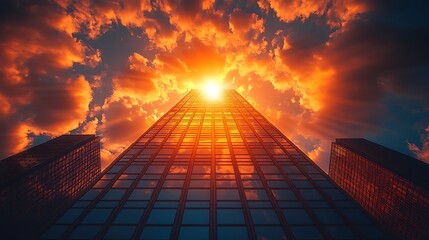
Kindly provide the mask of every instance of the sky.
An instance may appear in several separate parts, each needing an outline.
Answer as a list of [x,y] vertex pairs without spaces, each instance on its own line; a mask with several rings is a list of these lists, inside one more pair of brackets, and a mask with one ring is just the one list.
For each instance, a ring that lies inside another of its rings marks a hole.
[[319,0],[315,1],[285,0],[238,1],[234,0],[175,0],[73,1],[61,0],[39,1],[11,1],[3,2],[0,11],[0,159],[62,134],[96,134],[101,137],[102,168],[105,167],[190,90],[209,80],[220,82],[226,87],[235,89],[324,170],[328,169],[331,142],[340,137],[363,137],[429,163],[429,5],[428,1],[356,0]]

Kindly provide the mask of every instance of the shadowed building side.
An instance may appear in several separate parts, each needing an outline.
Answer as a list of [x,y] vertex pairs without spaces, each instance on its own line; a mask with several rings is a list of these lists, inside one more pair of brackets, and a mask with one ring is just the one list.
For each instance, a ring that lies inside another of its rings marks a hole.
[[353,198],[388,231],[399,239],[429,239],[429,165],[423,162],[364,139],[337,139],[332,146],[329,174],[333,180]]
[[100,138],[93,135],[63,135],[0,161],[0,235],[6,239],[35,239],[39,236],[41,231],[62,213],[75,199],[100,173]]

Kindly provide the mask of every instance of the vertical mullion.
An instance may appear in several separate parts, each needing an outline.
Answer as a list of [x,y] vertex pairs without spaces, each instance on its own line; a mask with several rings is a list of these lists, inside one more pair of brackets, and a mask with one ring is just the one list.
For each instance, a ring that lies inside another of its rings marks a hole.
[[216,168],[215,147],[215,142],[216,138],[215,129],[215,107],[211,105],[210,109],[211,115],[211,169],[212,167],[211,174],[210,184],[211,188],[210,191],[211,195],[210,200],[210,240],[215,240],[217,235],[216,228],[216,203],[217,205],[216,196]]
[[[203,112],[203,113],[200,120],[200,124],[198,127],[197,135],[196,136],[196,140],[194,144],[191,156],[189,165],[188,166],[188,172],[187,172],[182,192],[179,202],[178,211],[177,209],[175,220],[173,226],[173,230],[171,235],[171,239],[178,239],[178,238],[180,234],[181,223],[183,215],[184,210],[186,206],[186,200],[192,175],[193,168],[194,166],[197,149],[201,131],[203,125],[203,121],[205,116],[205,112]],[[193,121],[190,121],[185,131],[184,130],[184,135],[187,135],[186,134],[189,129],[190,123]],[[195,111],[194,112],[193,117],[195,117],[195,114],[198,113],[198,107],[195,107]],[[195,99],[193,99],[194,101],[195,103]],[[197,93],[194,94],[197,95]]]
[[[240,200],[242,205],[243,213],[245,217],[246,228],[248,232],[249,236],[249,239],[256,239],[256,235],[255,231],[251,217],[250,210],[248,207],[247,202],[245,199],[245,196],[244,187],[242,183],[241,178],[239,171],[238,166],[233,149],[233,145],[231,139],[229,130],[224,114],[222,114],[222,117],[224,125],[227,141],[230,152],[230,154],[235,175],[237,186],[238,192],[239,190]],[[234,104],[233,108],[238,110],[238,106]],[[237,125],[237,129],[238,129],[238,125],[236,124]]]
[[[155,188],[153,193],[150,199],[143,215],[140,220],[134,233],[133,238],[138,238],[141,234],[155,203],[164,181],[172,164],[172,161],[177,153],[177,147],[181,142],[183,140],[185,131],[183,132],[176,146],[175,151],[171,155],[171,157],[165,168],[163,173],[162,173],[157,185]],[[147,168],[152,165],[156,159],[156,155],[162,148],[161,146],[156,153],[152,156],[150,163],[148,162],[147,166],[143,169],[141,173],[139,174],[138,179],[141,179],[146,172]],[[186,114],[182,114],[184,115],[176,122],[174,126],[172,126],[168,135],[169,137],[180,122]],[[163,140],[162,146],[168,138]],[[132,190],[134,190],[137,183],[135,183]],[[179,111],[182,110],[184,105],[183,104]],[[186,109],[190,109],[187,106]]]
[[[133,162],[138,155],[147,147],[149,142],[154,139],[159,132],[164,128],[167,122],[165,122],[161,126],[156,133],[154,133],[150,139],[146,143],[139,152],[135,153],[122,167],[120,171],[111,179],[109,179],[109,182],[97,196],[96,198],[92,200],[89,204],[82,212],[79,217],[75,219],[73,223],[69,225],[68,229],[62,234],[61,239],[66,239],[79,224],[83,219],[96,205],[112,187],[114,183],[122,174]],[[166,118],[164,116],[156,122],[147,130],[132,144],[121,154],[117,157],[115,161],[108,167],[103,172],[100,176],[99,180],[114,166],[118,163],[121,158],[131,149],[132,149],[139,140],[149,132],[153,129],[157,127],[160,122]],[[184,104],[183,102],[179,102],[169,110],[169,112],[173,109],[178,107],[182,108]],[[97,235],[103,234],[107,230],[103,229],[109,227],[105,224],[102,228]],[[151,160],[149,160],[142,171],[147,168],[150,164]],[[184,98],[193,93],[191,92],[184,97]],[[170,116],[169,120],[172,118]],[[122,200],[125,198],[123,196]],[[129,189],[126,191],[130,191]]]

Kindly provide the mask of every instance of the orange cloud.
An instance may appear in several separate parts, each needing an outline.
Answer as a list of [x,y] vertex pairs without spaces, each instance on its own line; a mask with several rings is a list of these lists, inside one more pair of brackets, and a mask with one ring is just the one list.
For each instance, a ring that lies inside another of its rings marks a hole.
[[421,135],[422,141],[422,147],[420,147],[413,143],[409,143],[408,141],[408,149],[415,154],[418,159],[427,163],[429,163],[429,125],[425,130],[425,132]]
[[84,76],[72,74],[71,69],[75,63],[85,64],[86,47],[80,42],[76,41],[71,34],[74,30],[71,17],[61,7],[47,3],[28,3],[21,5],[10,4],[11,10],[17,17],[7,18],[0,23],[0,29],[3,33],[0,38],[0,100],[1,106],[0,129],[7,140],[0,143],[0,156],[3,157],[22,150],[32,142],[30,135],[46,134],[55,136],[65,133],[79,126],[85,119],[88,106],[92,99],[92,91]]
[[130,66],[125,70],[121,72],[115,74],[113,78],[113,82],[114,92],[112,98],[116,99],[117,98],[128,97],[131,99],[135,99],[140,102],[146,103],[147,102],[151,102],[159,99],[159,91],[154,81],[155,73],[153,69],[147,66],[147,59],[139,54],[135,52],[129,59]]
[[[207,0],[189,1],[161,1],[137,0],[118,2],[57,0],[55,4],[29,2],[14,8],[18,17],[8,18],[0,24],[2,32],[8,32],[0,36],[0,100],[1,128],[12,140],[0,146],[10,150],[16,145],[22,148],[33,140],[28,136],[40,133],[54,135],[67,131],[93,132],[102,135],[104,166],[133,141],[187,91],[209,78],[214,78],[236,89],[290,138],[325,167],[331,141],[338,136],[358,136],[375,131],[380,127],[379,117],[383,112],[382,95],[387,92],[420,98],[427,92],[418,83],[423,81],[417,76],[409,79],[413,84],[407,84],[403,81],[417,62],[421,63],[426,55],[422,53],[409,54],[401,44],[412,42],[409,36],[413,34],[414,44],[423,49],[425,38],[413,32],[396,33],[392,30],[366,23],[359,17],[376,11],[379,3],[353,0],[324,1],[288,1],[268,0],[240,2]],[[115,52],[118,48],[103,47],[111,35],[121,34],[121,29],[134,38],[131,44],[120,36],[121,52]],[[119,55],[117,62],[105,60]],[[406,66],[396,72],[394,66]]]
[[286,1],[282,0],[271,0],[269,2],[272,9],[276,12],[278,17],[282,20],[286,22],[292,21],[298,18],[303,19],[308,18],[311,14],[322,15],[327,9],[328,5],[331,1],[327,0],[311,1],[291,0]]

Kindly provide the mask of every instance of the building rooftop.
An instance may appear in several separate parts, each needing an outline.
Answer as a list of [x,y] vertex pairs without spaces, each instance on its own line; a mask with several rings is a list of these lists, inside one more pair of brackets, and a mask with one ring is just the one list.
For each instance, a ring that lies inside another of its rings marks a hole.
[[72,150],[96,138],[95,135],[63,135],[58,137],[9,157],[0,161],[0,185],[11,179],[18,178],[31,172],[38,167],[58,157],[66,154]]
[[420,186],[429,191],[429,164],[383,146],[362,138],[342,138],[336,139],[336,143],[362,156],[375,163]]

